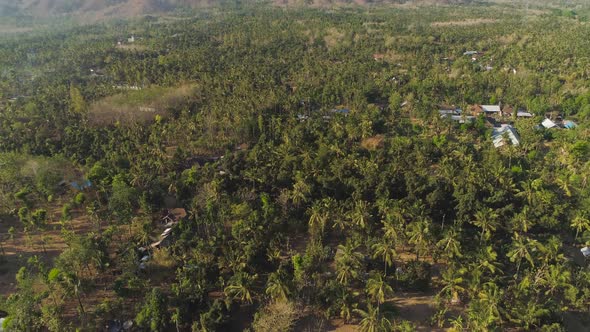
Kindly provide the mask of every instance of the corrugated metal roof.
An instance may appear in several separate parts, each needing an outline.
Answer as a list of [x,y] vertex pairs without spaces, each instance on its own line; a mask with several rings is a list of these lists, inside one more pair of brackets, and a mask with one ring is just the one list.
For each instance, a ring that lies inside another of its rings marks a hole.
[[492,138],[494,146],[497,148],[505,145],[504,139],[504,135],[507,134],[510,140],[513,145],[520,145],[520,139],[517,132],[516,132],[515,128],[510,125],[503,124],[501,127],[496,127],[493,129]]
[[556,123],[551,120],[547,118],[543,120],[541,124],[542,126],[548,129],[556,127],[558,127]]
[[501,109],[499,105],[481,105],[481,107],[484,111],[485,112],[489,112],[498,113],[502,110]]

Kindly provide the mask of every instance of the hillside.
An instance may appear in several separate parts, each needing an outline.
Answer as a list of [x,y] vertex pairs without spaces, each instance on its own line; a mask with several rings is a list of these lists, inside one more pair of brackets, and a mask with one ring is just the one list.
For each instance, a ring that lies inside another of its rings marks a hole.
[[0,15],[5,16],[24,16],[43,17],[67,14],[72,14],[86,16],[90,15],[112,17],[128,17],[151,13],[166,12],[180,7],[187,6],[195,7],[209,4],[208,0],[70,0],[19,0],[15,1],[7,0],[0,0]]
[[[167,12],[181,8],[195,8],[221,4],[230,1],[208,0],[0,0],[0,16],[18,16],[49,17],[59,15],[70,14],[84,18],[112,18],[131,17],[141,15]],[[296,0],[271,0],[270,2],[276,5],[295,5],[328,6],[344,4],[372,5],[377,4],[452,4],[477,2],[479,0],[312,0],[308,1]],[[266,2],[262,1],[248,0],[250,1],[237,1],[241,3],[254,2]]]

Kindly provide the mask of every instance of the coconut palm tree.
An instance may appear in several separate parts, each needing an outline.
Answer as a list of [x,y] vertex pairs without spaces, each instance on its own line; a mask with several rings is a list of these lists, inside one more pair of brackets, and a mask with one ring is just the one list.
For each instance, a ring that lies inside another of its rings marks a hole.
[[439,294],[447,298],[454,298],[458,297],[459,292],[463,292],[465,289],[463,285],[465,280],[463,276],[467,273],[467,269],[463,267],[464,268],[458,268],[453,266],[449,266],[442,274],[442,280],[444,285]]
[[366,291],[373,301],[377,302],[378,307],[385,302],[385,298],[393,294],[393,288],[388,284],[384,278],[384,276],[378,273],[368,279],[366,286]]
[[355,203],[355,206],[350,216],[352,223],[362,229],[366,228],[369,221],[371,217],[370,211],[370,207],[367,201],[360,200]]
[[335,256],[337,275],[337,279],[340,283],[344,285],[348,285],[351,280],[357,278],[362,266],[363,255],[356,250],[358,246],[350,242],[345,245],[339,245],[337,248],[336,258]]
[[462,257],[461,248],[461,244],[459,240],[459,233],[456,226],[449,229],[444,233],[443,237],[437,244],[438,247],[442,249],[444,253],[448,258],[452,259],[456,257]]
[[367,310],[355,309],[354,310],[361,318],[359,325],[359,332],[387,332],[392,331],[392,325],[390,321],[380,313],[380,309],[378,307],[374,307],[368,303]]
[[570,226],[576,230],[576,232],[574,242],[577,241],[578,236],[581,231],[589,231],[590,229],[590,220],[581,216],[577,216],[571,221]]
[[529,229],[533,226],[533,221],[530,215],[530,207],[525,205],[520,212],[521,213],[516,214],[512,220],[512,224],[515,231],[521,232],[523,233],[527,233]]
[[535,265],[531,254],[531,250],[536,246],[538,246],[538,242],[525,237],[521,237],[518,233],[515,233],[512,240],[511,248],[507,254],[511,262],[517,262],[517,269],[516,276],[518,276],[521,264],[523,259],[525,259],[533,266]]
[[431,223],[429,219],[423,218],[418,220],[411,223],[406,231],[408,238],[408,242],[414,245],[414,249],[416,254],[416,260],[420,260],[419,259],[420,254],[426,252],[430,243],[430,227]]
[[251,283],[258,277],[255,275],[251,276],[245,273],[241,273],[233,277],[229,284],[224,290],[225,295],[234,299],[238,299],[240,301],[244,303],[253,303],[252,295],[250,289]]
[[322,234],[326,223],[328,218],[328,214],[325,210],[322,202],[317,201],[307,210],[308,216],[309,214],[309,219],[308,223],[311,234]]
[[270,273],[267,283],[265,292],[271,299],[275,300],[286,301],[290,294],[290,290],[286,284],[281,278],[278,272]]
[[384,264],[384,271],[386,277],[387,275],[387,267],[392,265],[394,260],[397,255],[395,248],[395,242],[388,240],[385,236],[379,242],[372,245],[373,254],[373,258],[379,257],[383,260]]
[[475,216],[475,220],[472,221],[473,224],[481,229],[480,238],[480,242],[483,242],[484,239],[487,240],[491,237],[491,233],[496,230],[499,225],[498,218],[498,214],[494,210],[490,208],[482,209],[476,211]]

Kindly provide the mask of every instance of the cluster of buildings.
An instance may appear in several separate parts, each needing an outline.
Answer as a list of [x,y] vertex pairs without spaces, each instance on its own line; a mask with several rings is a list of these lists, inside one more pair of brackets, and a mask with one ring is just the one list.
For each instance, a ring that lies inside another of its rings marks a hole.
[[187,211],[183,208],[174,208],[172,209],[168,209],[164,215],[161,219],[161,224],[164,230],[160,235],[157,241],[150,244],[149,247],[142,247],[138,248],[140,260],[138,266],[140,270],[145,270],[147,266],[147,262],[151,259],[150,250],[154,249],[169,246],[173,242],[172,237],[172,233],[173,227],[179,223],[179,221],[187,216]]
[[[533,118],[534,114],[522,109],[516,109],[512,106],[508,105],[481,105],[477,104],[469,106],[466,112],[455,106],[450,106],[444,105],[440,106],[438,112],[441,117],[460,123],[467,123],[474,122],[476,118],[483,116],[488,124],[492,129],[492,141],[495,147],[500,147],[509,142],[513,145],[520,145],[520,138],[518,133],[511,123],[516,119],[529,118]],[[559,114],[552,113],[548,113],[545,118],[538,127],[539,129],[546,128],[544,129],[561,128],[572,129],[576,127],[576,123],[570,120],[563,120]]]

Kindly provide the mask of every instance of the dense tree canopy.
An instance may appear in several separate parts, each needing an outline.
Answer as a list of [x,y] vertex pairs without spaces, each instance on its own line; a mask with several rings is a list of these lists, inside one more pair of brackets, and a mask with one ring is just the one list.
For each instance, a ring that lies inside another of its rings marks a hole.
[[[0,303],[0,309],[7,312],[6,327],[16,330],[50,330],[99,329],[128,320],[143,330],[226,330],[319,329],[335,318],[356,324],[361,331],[412,330],[412,324],[475,331],[515,328],[559,331],[569,324],[587,324],[579,314],[590,307],[590,269],[579,249],[590,243],[590,149],[588,145],[590,114],[590,29],[581,6],[576,13],[548,10],[527,11],[510,4],[403,8],[379,6],[320,9],[254,7],[201,10],[193,16],[147,17],[3,38],[0,43],[0,217],[3,246],[18,247],[12,236],[35,239],[47,234],[63,244],[58,253],[36,253],[17,274],[15,286]],[[522,144],[493,147],[491,126],[484,117],[461,124],[439,117],[438,106],[452,104],[466,111],[472,104],[500,104],[534,113],[532,119],[511,118]],[[430,296],[435,309],[429,321],[409,323],[394,307],[394,299],[410,291]],[[544,129],[538,124],[553,113],[577,122],[575,129]],[[163,211],[183,207],[188,212],[170,223]],[[19,221],[9,233],[8,222]]]

